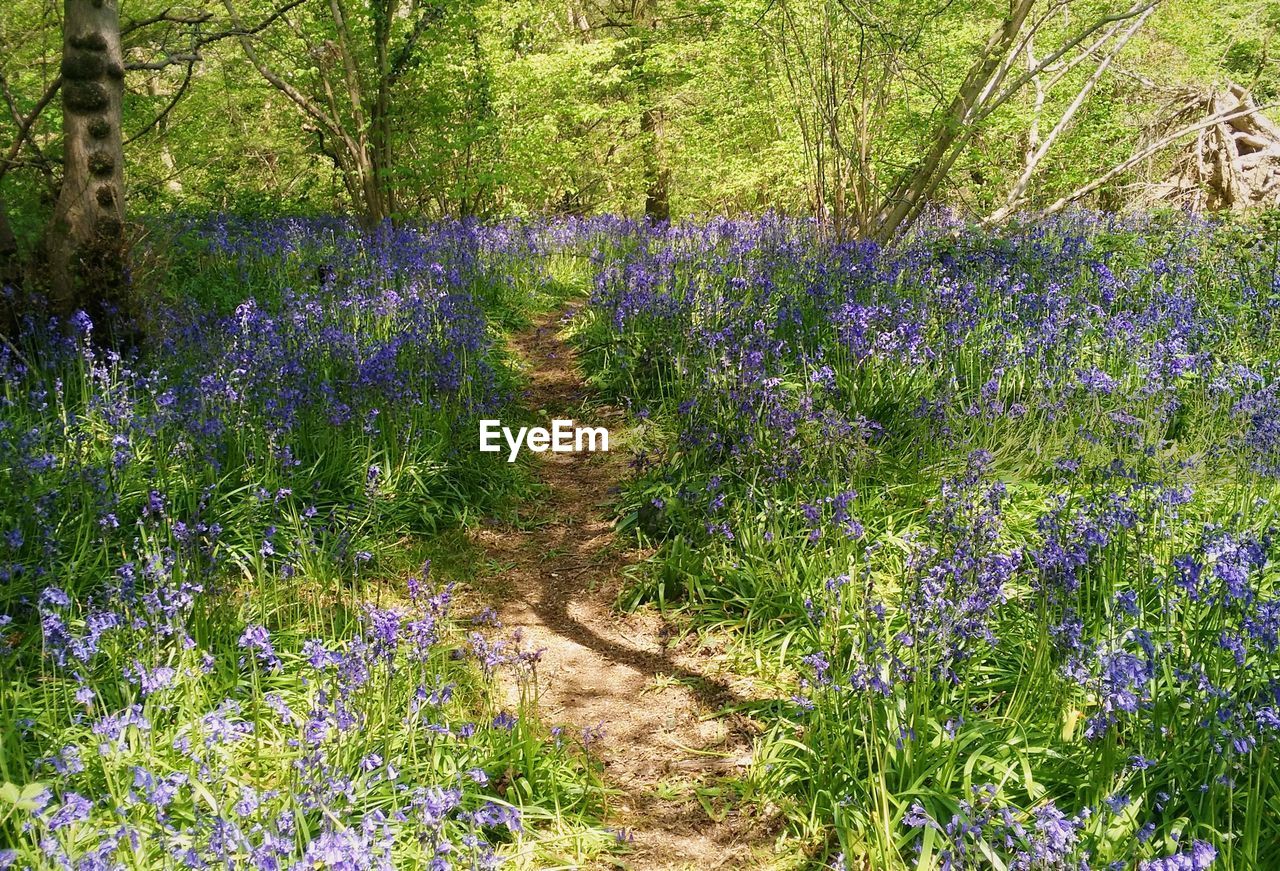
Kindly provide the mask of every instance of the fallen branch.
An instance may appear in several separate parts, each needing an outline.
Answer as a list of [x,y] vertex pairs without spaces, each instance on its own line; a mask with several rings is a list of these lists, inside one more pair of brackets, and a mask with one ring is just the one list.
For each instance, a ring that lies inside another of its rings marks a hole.
[[1197,123],[1185,126],[1159,139],[1132,155],[1124,161],[1090,182],[1065,195],[1044,209],[1031,215],[1030,220],[1039,220],[1060,211],[1067,206],[1083,198],[1133,167],[1190,134],[1203,130],[1274,107],[1279,104],[1270,104],[1262,107],[1249,107],[1226,114],[1218,114]]

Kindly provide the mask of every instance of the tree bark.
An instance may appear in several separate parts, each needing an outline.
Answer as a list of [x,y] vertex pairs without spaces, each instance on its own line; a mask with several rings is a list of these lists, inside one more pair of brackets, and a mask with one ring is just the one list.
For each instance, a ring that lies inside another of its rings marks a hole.
[[670,217],[669,187],[670,172],[665,164],[663,150],[664,118],[662,108],[656,104],[649,54],[658,27],[657,0],[641,0],[636,4],[635,24],[639,32],[640,54],[640,96],[643,103],[640,119],[640,130],[645,192],[645,216],[653,222],[667,222]]
[[122,302],[125,285],[125,198],[121,125],[125,70],[121,47],[118,0],[64,0],[64,40],[62,65],[64,125],[64,179],[47,240],[51,303],[56,312],[65,316],[80,308],[97,317]]
[[911,222],[942,183],[958,155],[955,145],[969,130],[975,110],[989,91],[1011,49],[1015,46],[1035,4],[1034,0],[1014,0],[1002,24],[992,35],[979,58],[975,61],[949,108],[930,136],[933,146],[927,155],[903,178],[886,199],[872,234],[875,240],[883,243],[892,239]]
[[0,285],[16,285],[20,277],[20,272],[18,256],[19,252],[17,241],[9,222],[6,202],[0,194]]
[[393,20],[399,13],[400,0],[381,0],[375,11],[374,50],[377,79],[376,92],[372,109],[371,129],[372,147],[377,180],[386,217],[391,218],[396,212],[396,192],[391,173],[394,165],[392,149],[392,109],[393,63],[391,55],[391,29]]
[[645,216],[655,222],[668,222],[670,218],[669,184],[671,171],[664,165],[662,150],[663,128],[663,118],[661,109],[651,107],[644,110],[641,117],[641,132],[643,139],[645,178]]

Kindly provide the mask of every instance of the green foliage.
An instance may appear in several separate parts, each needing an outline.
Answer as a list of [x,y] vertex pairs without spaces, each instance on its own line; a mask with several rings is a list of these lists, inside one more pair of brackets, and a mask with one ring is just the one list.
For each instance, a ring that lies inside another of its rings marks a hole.
[[[678,214],[774,209],[801,212],[813,207],[801,126],[814,96],[797,51],[813,58],[817,40],[832,39],[841,64],[863,55],[862,77],[891,64],[896,83],[885,104],[872,106],[876,186],[888,186],[907,168],[1001,13],[996,4],[919,2],[844,5],[824,0],[730,3],[719,0],[657,0],[649,4],[469,0],[455,4],[412,3],[392,25],[394,47],[406,45],[419,20],[425,23],[393,91],[394,164],[385,171],[402,195],[401,212],[416,216],[636,212],[644,202],[650,153],[671,177],[671,198]],[[299,213],[352,205],[332,156],[333,148],[284,97],[261,78],[232,39],[205,47],[187,85],[185,64],[128,75],[125,137],[148,131],[128,146],[131,207],[137,213],[174,207]],[[1230,76],[1269,102],[1280,87],[1273,49],[1280,13],[1274,0],[1166,2],[1098,89],[1033,186],[1031,203],[1044,203],[1126,156],[1140,133],[1162,108],[1158,88],[1205,87]],[[290,83],[335,111],[358,136],[343,93],[327,98],[318,72],[336,73],[334,21],[326,3],[306,2],[255,39],[259,50]],[[975,210],[996,206],[1020,161],[1034,101],[1029,89],[988,122],[953,174],[944,198]],[[18,112],[28,112],[58,69],[59,22],[33,0],[17,0],[0,26],[0,42],[12,46],[1,69]],[[42,159],[28,152],[0,183],[21,234],[32,238],[41,226],[58,176],[60,110],[56,99],[34,127]],[[130,61],[155,61],[189,36],[183,24],[142,29],[126,38]],[[368,48],[378,3],[345,3],[363,77],[373,64]],[[1109,4],[1079,0],[1068,14],[1052,16],[1036,38],[1045,46]],[[1072,72],[1043,108],[1046,118],[1062,108],[1088,73],[1086,65]],[[125,23],[162,12],[159,1],[126,0]],[[245,22],[263,21],[275,6],[266,0],[239,1]],[[841,96],[840,125],[855,126],[859,95]],[[219,5],[210,3],[204,32],[228,25]],[[655,134],[641,129],[645,110],[659,111],[663,129]],[[157,125],[153,123],[180,92],[182,96]],[[1123,202],[1114,185],[1104,202]]]
[[656,556],[623,604],[654,601],[736,636],[755,658],[783,671],[780,701],[755,705],[771,728],[757,750],[755,782],[787,810],[796,833],[844,856],[844,868],[1019,868],[1136,865],[1205,843],[1227,868],[1265,867],[1277,861],[1274,810],[1280,790],[1269,763],[1280,740],[1273,625],[1277,563],[1272,394],[1277,247],[1270,220],[1190,226],[1176,214],[1124,221],[1086,216],[991,234],[945,225],[893,251],[817,241],[809,227],[777,220],[723,221],[596,241],[605,267],[577,339],[599,384],[644,419],[643,471],[623,498],[624,522],[656,547]]
[[268,222],[220,217],[156,226],[147,258],[165,264],[167,299],[155,294],[150,333],[164,337],[121,355],[94,340],[107,326],[77,319],[70,337],[28,317],[20,345],[0,345],[0,531],[0,845],[0,860],[42,869],[98,861],[135,867],[336,863],[340,854],[359,867],[424,866],[446,852],[458,867],[486,867],[495,851],[547,864],[580,860],[614,840],[596,825],[603,795],[597,767],[581,738],[544,725],[537,708],[536,654],[501,633],[495,617],[452,600],[479,569],[456,529],[482,515],[499,514],[529,491],[525,469],[472,450],[479,415],[521,413],[511,402],[517,384],[494,333],[523,323],[551,284],[518,227],[483,230],[458,225],[361,233],[341,219]]

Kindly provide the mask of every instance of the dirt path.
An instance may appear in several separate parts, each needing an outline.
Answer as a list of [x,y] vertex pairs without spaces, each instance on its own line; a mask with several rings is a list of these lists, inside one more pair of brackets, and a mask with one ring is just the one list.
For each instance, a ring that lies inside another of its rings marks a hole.
[[588,402],[590,390],[580,377],[572,350],[561,338],[559,311],[512,341],[525,363],[530,384],[526,405],[546,419],[570,417],[582,424],[610,428],[610,453],[538,453],[538,474],[547,491],[517,524],[484,528],[473,537],[499,571],[486,583],[506,629],[521,629],[527,646],[544,649],[539,670],[543,718],[579,729],[602,727],[604,736],[594,750],[603,759],[607,784],[621,794],[610,801],[607,825],[628,831],[634,839],[629,852],[606,857],[601,866],[635,869],[700,869],[761,867],[764,850],[755,844],[768,839],[725,798],[730,790],[717,782],[742,771],[751,754],[744,721],[712,715],[742,698],[717,664],[716,654],[689,641],[675,643],[673,628],[655,614],[618,615],[613,607],[626,566],[641,558],[614,534],[612,503],[629,470],[622,413]]

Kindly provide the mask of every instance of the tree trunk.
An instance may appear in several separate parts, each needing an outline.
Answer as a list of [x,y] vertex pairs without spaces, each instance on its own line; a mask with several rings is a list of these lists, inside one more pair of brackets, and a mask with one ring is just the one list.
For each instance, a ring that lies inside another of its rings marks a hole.
[[16,337],[18,324],[16,295],[20,289],[22,277],[22,269],[17,241],[9,223],[6,202],[0,194],[0,336],[11,336]]
[[643,141],[646,197],[645,202],[645,216],[654,222],[665,222],[670,220],[669,186],[670,172],[664,164],[662,152],[663,120],[661,109],[651,107],[644,110],[641,117],[641,130]]
[[1011,48],[1015,45],[1035,4],[1034,0],[1013,0],[1008,14],[969,71],[946,113],[930,135],[933,145],[928,154],[905,175],[888,195],[873,228],[872,236],[877,242],[885,243],[894,238],[913,221],[945,179],[961,151],[955,145],[971,131],[974,111],[990,88]]
[[395,186],[392,179],[393,156],[392,149],[392,106],[391,91],[393,83],[393,73],[391,53],[391,32],[392,22],[399,13],[399,0],[383,0],[375,15],[374,42],[375,65],[377,72],[377,84],[371,119],[371,140],[373,155],[374,170],[381,193],[382,204],[388,219],[396,213]]
[[18,244],[9,222],[6,202],[0,194],[0,286],[8,285],[12,286],[17,285],[21,277],[20,269]]
[[124,75],[120,34],[118,0],[64,0],[63,95],[64,123],[64,179],[47,240],[51,287],[49,295],[55,311],[64,316],[82,308],[99,317],[122,302],[125,284],[124,197],[123,152],[121,128]]
[[649,53],[654,43],[659,24],[657,16],[657,0],[638,0],[634,7],[639,49],[639,95],[642,105],[640,120],[641,154],[645,191],[645,216],[655,222],[667,222],[670,217],[669,192],[670,171],[665,165],[663,151],[664,117],[662,109],[656,105],[654,75],[650,62]]
[[577,33],[580,38],[585,40],[590,35],[591,25],[585,11],[576,0],[567,0],[566,7],[567,18],[570,28]]
[[[379,68],[377,92],[374,96],[373,117],[368,117],[365,107],[367,95],[366,82],[362,79],[355,51],[354,35],[350,28],[344,0],[330,0],[330,7],[336,27],[336,50],[341,61],[353,125],[349,138],[357,171],[361,197],[363,221],[372,229],[391,217],[388,168],[383,163],[384,147],[390,147],[386,135],[386,117],[379,118],[377,101],[390,99],[386,89],[390,81],[381,70],[389,57],[385,45],[378,44],[389,37],[390,22],[386,22],[385,37],[383,27],[375,21],[374,48]],[[374,4],[374,16],[389,15],[391,10],[384,4]],[[381,108],[389,112],[389,107],[384,103]]]
[[[179,196],[183,195],[184,189],[176,160],[168,143],[169,122],[167,114],[161,114],[155,122],[155,130],[158,135],[157,147],[161,164],[169,174],[165,181],[165,187],[172,194]],[[156,98],[163,96],[173,96],[170,94],[162,94],[160,84],[162,80],[160,76],[154,76],[146,81],[146,89],[149,97]]]
[[365,143],[361,143],[361,148],[356,157],[359,184],[362,195],[361,219],[368,229],[374,229],[390,218],[390,210],[385,198],[384,180],[385,172],[381,172],[376,161],[375,151]]

